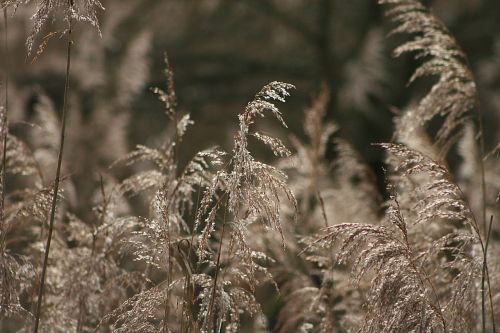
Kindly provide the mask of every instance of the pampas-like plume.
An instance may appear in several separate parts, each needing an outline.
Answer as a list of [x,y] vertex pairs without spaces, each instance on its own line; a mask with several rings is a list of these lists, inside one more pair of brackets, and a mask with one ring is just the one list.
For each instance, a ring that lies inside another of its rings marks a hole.
[[[289,96],[288,90],[295,88],[291,85],[279,82],[272,82],[264,87],[247,106],[244,113],[239,115],[240,129],[235,139],[232,162],[232,170],[227,179],[227,191],[229,195],[229,212],[237,213],[243,201],[248,207],[248,214],[262,216],[269,223],[272,228],[281,232],[279,209],[279,197],[282,192],[296,206],[294,197],[286,183],[286,175],[276,168],[254,160],[247,147],[247,137],[250,133],[250,127],[258,116],[263,117],[265,111],[270,112],[281,122],[283,126],[287,127],[278,108],[268,100],[275,100],[284,102],[285,97]],[[289,155],[288,150],[283,150],[284,146],[278,138],[264,141],[276,155]]]
[[476,87],[473,76],[467,64],[466,57],[455,40],[443,24],[424,7],[418,0],[380,0],[380,4],[387,4],[390,8],[386,13],[398,25],[391,33],[406,33],[418,35],[412,40],[407,42],[395,49],[394,54],[398,56],[405,53],[414,53],[415,59],[426,59],[418,68],[410,79],[410,83],[423,76],[438,76],[438,80],[424,98],[421,99],[418,105],[407,110],[397,121],[397,129],[396,136],[403,140],[426,125],[430,120],[439,117],[443,117],[443,122],[436,135],[437,144],[441,148],[445,148],[457,128],[462,124],[467,113],[476,105]]
[[[38,0],[36,12],[32,15],[33,25],[32,30],[26,42],[29,55],[32,52],[36,36],[42,29],[45,23],[50,19],[54,19],[58,13],[59,9],[63,11],[63,19],[68,22],[73,19],[76,22],[87,22],[96,28],[100,34],[99,22],[97,18],[97,10],[103,10],[104,8],[99,0]],[[25,3],[31,2],[33,0],[19,0],[15,1],[11,1],[16,6]],[[42,48],[38,52],[43,52],[43,43]]]
[[[224,325],[229,332],[238,332],[240,325],[235,309],[228,308],[228,302],[239,303],[243,301],[244,306],[241,310],[252,315],[260,312],[251,291],[264,280],[257,280],[257,272],[264,273],[264,277],[270,278],[266,268],[259,263],[259,258],[267,258],[264,254],[252,250],[249,244],[248,230],[252,224],[261,221],[268,227],[279,232],[284,246],[284,238],[280,220],[280,197],[285,196],[296,210],[297,204],[294,196],[286,183],[286,175],[275,167],[255,160],[248,148],[248,137],[255,134],[250,130],[257,117],[262,117],[269,111],[286,127],[280,111],[271,101],[275,100],[283,102],[294,86],[279,82],[272,82],[264,87],[246,107],[244,113],[239,115],[240,127],[234,139],[234,146],[228,170],[219,171],[201,200],[196,219],[196,226],[202,225],[202,219],[208,213],[204,221],[205,226],[200,237],[198,254],[201,259],[209,257],[211,252],[209,239],[214,231],[218,209],[224,210],[217,253],[210,262],[215,265],[215,272],[208,285],[211,291],[205,290],[205,298],[202,302],[202,310],[199,318],[202,328],[211,332],[217,327]],[[257,135],[278,156],[290,154],[279,139]],[[226,233],[230,234],[229,255],[223,272],[221,272],[223,244]],[[250,290],[243,289],[237,285],[247,286]],[[223,192],[219,197],[217,191]]]
[[[368,279],[370,287],[366,299],[366,314],[360,332],[473,332],[475,328],[477,284],[481,276],[482,255],[478,247],[481,242],[478,226],[457,185],[452,182],[449,172],[441,165],[418,152],[401,145],[391,144],[381,144],[387,151],[396,158],[395,171],[404,178],[420,175],[426,180],[417,187],[411,198],[413,205],[403,210],[396,193],[389,204],[385,219],[388,226],[351,223],[345,223],[327,228],[316,240],[310,241],[308,250],[316,251],[338,245],[337,263],[350,265],[354,280],[358,285],[362,279]],[[437,223],[443,225],[439,235],[421,234],[418,227],[424,223],[426,231]]]
[[[63,14],[63,20],[67,22],[71,20],[78,22],[86,22],[95,27],[100,35],[101,33],[97,14],[98,10],[104,10],[102,3],[98,0],[6,0],[1,2],[0,9],[11,7],[16,8],[22,5],[26,5],[35,2],[36,4],[36,9],[31,18],[33,22],[32,29],[26,41],[26,45],[28,52],[28,56],[32,53],[37,35],[41,32],[45,24],[49,21],[55,20],[59,15],[62,10]],[[63,35],[68,31],[65,30],[61,32],[51,33],[44,36],[36,55],[41,54],[46,46],[49,39],[60,33]]]
[[[212,182],[210,190],[205,192],[197,215],[197,225],[200,221],[200,218],[208,212],[213,201],[216,190],[219,186],[228,195],[228,210],[239,219],[244,218],[238,215],[244,212],[245,216],[255,216],[261,218],[273,229],[282,234],[282,230],[280,222],[280,209],[279,204],[282,193],[296,206],[295,197],[286,184],[287,175],[275,167],[256,161],[248,149],[248,135],[256,135],[250,131],[250,127],[255,121],[258,116],[263,117],[265,112],[270,112],[286,127],[280,111],[270,100],[276,100],[284,102],[284,98],[289,95],[288,91],[294,86],[279,82],[272,82],[264,87],[247,106],[244,113],[239,115],[240,129],[235,137],[234,146],[230,163],[231,171],[220,171]],[[284,149],[284,145],[279,139],[267,137],[262,141],[269,146],[276,155],[289,154],[288,150]],[[207,225],[212,224],[211,220],[207,220]],[[203,244],[201,244],[200,253],[202,253]],[[243,203],[245,208],[241,209]],[[259,134],[258,138],[263,139]]]

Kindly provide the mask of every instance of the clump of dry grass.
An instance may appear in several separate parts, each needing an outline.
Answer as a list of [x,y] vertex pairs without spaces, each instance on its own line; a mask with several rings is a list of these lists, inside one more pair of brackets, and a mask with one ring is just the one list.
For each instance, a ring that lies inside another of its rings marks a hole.
[[[489,278],[487,259],[489,236],[486,225],[474,215],[463,192],[445,166],[424,154],[428,154],[441,160],[453,143],[452,133],[460,129],[468,113],[476,103],[475,84],[463,53],[445,27],[417,1],[381,1],[390,5],[388,13],[399,25],[393,31],[420,34],[415,39],[396,48],[395,55],[416,51],[416,58],[426,58],[409,81],[425,75],[437,75],[439,79],[415,107],[410,108],[397,118],[395,138],[403,144],[381,144],[390,155],[387,162],[393,168],[389,180],[392,199],[385,204],[386,213],[377,225],[362,223],[345,223],[327,228],[313,240],[308,240],[308,251],[321,252],[326,248],[340,248],[335,254],[338,264],[351,266],[354,281],[361,289],[366,288],[366,311],[360,332],[436,331],[449,332],[474,332],[480,328],[495,330],[493,295],[490,283],[485,283]],[[437,134],[435,143],[427,137],[425,125],[437,115],[444,119]],[[486,319],[487,303],[490,309],[491,320]],[[442,153],[435,153],[434,144],[440,149]]]
[[[287,147],[287,141],[261,130],[260,119],[272,116],[282,128],[288,128],[278,104],[286,101],[294,85],[275,81],[264,86],[239,114],[231,151],[212,146],[193,154],[184,162],[185,142],[194,123],[189,114],[180,111],[170,60],[165,56],[165,89],[151,89],[163,104],[166,118],[163,135],[119,157],[125,148],[127,115],[117,116],[113,108],[128,108],[145,84],[149,32],[140,33],[128,47],[118,72],[110,76],[122,79],[112,90],[110,102],[97,97],[96,112],[84,119],[78,97],[70,97],[69,82],[72,40],[71,33],[75,22],[88,22],[99,30],[97,10],[103,7],[99,1],[37,1],[33,30],[26,42],[31,53],[36,36],[48,21],[61,16],[68,29],[47,35],[40,43],[40,53],[53,35],[68,34],[67,64],[63,111],[60,117],[51,99],[37,90],[32,130],[10,133],[7,97],[0,111],[0,131],[2,164],[0,182],[0,329],[23,332],[222,332],[495,332],[500,308],[500,271],[495,223],[498,219],[498,160],[493,152],[485,156],[480,114],[474,126],[469,113],[476,107],[476,85],[466,57],[449,31],[426,7],[416,0],[380,0],[388,9],[387,13],[397,25],[393,33],[408,33],[416,36],[396,49],[394,54],[412,53],[421,61],[410,82],[427,75],[437,78],[423,97],[396,116],[394,142],[374,145],[386,152],[386,188],[379,191],[373,171],[349,142],[342,138],[342,130],[326,119],[331,90],[325,85],[304,114],[305,141],[291,135],[292,150]],[[262,162],[253,152],[260,145],[270,149],[277,162]],[[462,161],[460,168],[449,168],[447,155],[455,150],[455,142]],[[374,71],[365,90],[378,94],[375,85],[383,75]],[[3,10],[25,5],[31,1],[2,1]],[[378,52],[368,53],[362,63],[379,63]],[[105,134],[99,141],[86,133],[88,128]],[[64,142],[73,150],[63,155]],[[85,175],[83,179],[70,173],[77,170]],[[72,116],[66,120],[67,108],[72,107]],[[142,74],[130,79],[136,69]],[[326,157],[333,151],[333,162]]]

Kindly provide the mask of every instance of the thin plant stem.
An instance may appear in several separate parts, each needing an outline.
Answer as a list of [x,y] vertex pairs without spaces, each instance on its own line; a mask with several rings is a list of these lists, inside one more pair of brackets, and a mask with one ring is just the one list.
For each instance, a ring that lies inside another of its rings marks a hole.
[[[191,274],[186,279],[185,295],[183,301],[181,323],[181,328],[180,332],[184,333],[184,313],[187,313],[191,309],[194,297],[194,288],[191,288]],[[191,266],[191,255],[195,232],[194,227],[193,223],[193,229],[191,235],[191,241],[186,240],[189,245],[187,251],[187,259],[186,264]],[[201,191],[201,178],[198,184],[197,194],[196,205],[194,212],[197,212],[199,208]],[[188,316],[186,326],[186,330],[193,326],[189,314]]]
[[[482,315],[484,316],[486,311],[485,310],[484,290],[485,288],[485,280],[487,280],[488,288],[489,301],[490,305],[491,319],[493,332],[496,332],[496,328],[494,314],[494,310],[491,290],[487,260],[487,255],[489,243],[491,235],[492,226],[493,220],[493,214],[490,218],[490,220],[487,232],[485,248],[484,247],[483,256],[482,276],[481,283],[481,290],[483,299],[482,300]],[[485,323],[487,322],[483,316],[482,327],[484,333],[486,330]]]
[[[162,215],[167,225],[167,241],[168,257],[167,280],[167,286],[168,286],[166,299],[165,300],[164,315],[163,328],[163,332],[169,332],[168,323],[168,319],[170,312],[170,297],[171,293],[170,286],[172,281],[173,267],[173,255],[172,240],[169,213],[170,205],[171,201],[169,200],[175,195],[176,187],[169,199],[168,197],[166,203],[166,208],[162,210]],[[164,184],[164,189],[167,189],[167,183]]]
[[442,313],[442,309],[439,299],[437,291],[432,281],[429,276],[424,267],[422,267],[419,269],[417,264],[413,258],[413,252],[412,248],[408,239],[408,234],[406,228],[407,224],[403,215],[401,212],[401,208],[396,194],[394,194],[394,201],[397,207],[398,217],[402,223],[403,228],[401,229],[404,239],[403,244],[407,251],[407,258],[410,265],[419,279],[423,289],[425,290],[425,281],[430,288],[436,304],[429,300],[429,302],[433,308],[437,309],[436,313],[437,313],[442,324],[444,332],[448,332],[447,328],[446,321]]
[[[190,241],[186,237],[178,242],[177,247],[179,255],[182,261],[184,266],[185,278],[183,289],[183,296],[181,312],[180,329],[179,333],[190,332],[188,328],[192,327],[191,322],[192,324],[191,316],[189,312],[192,305],[191,293],[192,287],[192,270],[191,263],[188,259],[191,249],[191,245]],[[181,245],[185,243],[187,245],[185,249]],[[185,316],[187,317],[185,321]]]
[[82,332],[82,329],[84,317],[84,309],[85,305],[84,304],[84,300],[82,296],[79,301],[79,312],[77,324],[76,333],[78,333]]
[[9,55],[8,34],[8,17],[7,8],[3,8],[4,20],[4,29],[5,61],[6,68],[5,71],[5,112],[7,112],[8,108],[8,101],[9,103],[8,95],[9,77],[7,72],[9,67]]
[[[8,43],[7,36],[8,38],[7,8],[4,8],[3,12],[4,14],[4,38],[6,66],[4,74],[5,76],[5,102],[3,112],[2,112],[0,121],[2,125],[1,131],[2,135],[2,163],[0,173],[0,192],[1,190],[0,199],[0,266],[5,266],[4,258],[5,254],[5,241],[7,232],[5,222],[5,202],[6,180],[6,155],[7,145],[8,125],[7,123],[8,119],[7,115],[8,107],[8,75],[7,71],[9,54],[8,49]],[[6,270],[3,270],[4,276],[2,280],[2,287],[4,290],[8,290],[9,278],[8,280]],[[9,298],[8,293],[4,293],[4,296],[1,297],[0,302],[5,303],[5,298]]]
[[[201,190],[201,179],[200,179],[198,184],[197,197],[196,202],[196,206],[194,211],[195,213],[198,212],[200,202]],[[195,233],[196,232],[194,226],[196,222],[194,220],[192,230],[190,243],[192,247],[193,245]],[[189,251],[188,256],[188,262],[191,263],[191,251]]]
[[[38,332],[39,323],[41,315],[42,306],[46,273],[54,224],[60,180],[61,169],[63,154],[66,125],[66,119],[68,104],[68,97],[70,81],[71,54],[72,48],[72,22],[70,17],[69,21],[69,25],[67,33],[67,57],[65,82],[63,103],[62,120],[60,136],[60,142],[57,166],[54,184],[54,190],[52,200],[49,222],[49,228],[47,238],[40,282],[35,320],[34,333]],[[73,1],[69,0],[68,5],[73,7]]]
[[479,161],[481,188],[481,207],[483,234],[484,239],[486,239],[488,230],[487,229],[486,206],[486,187],[485,174],[484,161],[483,159],[485,155],[484,130],[483,120],[481,112],[479,108],[479,103],[477,100],[475,109],[476,111],[476,116],[479,128],[479,144],[480,156]]
[[221,233],[220,237],[218,253],[216,264],[216,268],[215,272],[213,288],[209,306],[206,319],[204,327],[209,322],[210,322],[212,317],[214,304],[215,300],[218,278],[220,270],[220,263],[223,241],[227,217],[227,213],[229,200],[229,195],[227,195],[226,201],[224,207],[224,213],[223,217]]
[[487,228],[486,211],[486,186],[484,162],[485,149],[484,136],[484,129],[482,115],[477,104],[476,106],[476,113],[479,129],[479,147],[480,153],[479,164],[481,188],[481,209],[484,239],[485,239],[486,245],[482,245],[483,255],[482,283],[481,293],[482,325],[482,333],[486,332],[485,288],[484,287],[485,275],[488,282],[488,290],[492,315],[492,324],[493,332],[496,333],[495,323],[493,313],[493,306],[491,293],[491,289],[489,281],[488,266],[486,258],[487,258],[487,251],[490,234],[492,218],[490,222],[489,228]]
[[324,221],[325,227],[328,227],[328,221],[327,217],[326,212],[324,201],[320,193],[319,188],[316,192],[317,197],[320,204],[322,215]]
[[4,74],[5,76],[4,83],[5,91],[4,89],[5,96],[5,100],[3,114],[1,115],[3,119],[0,119],[2,126],[1,133],[3,134],[2,138],[2,164],[0,172],[1,172],[1,180],[0,214],[0,231],[1,235],[0,244],[1,248],[0,249],[3,257],[3,248],[5,240],[5,236],[6,230],[4,230],[4,223],[5,213],[4,209],[5,201],[6,173],[6,166],[7,156],[6,158],[7,145],[8,127],[7,122],[8,120],[7,116],[8,108],[8,88],[9,80],[7,71],[8,67],[9,52],[8,43],[8,29],[7,12],[7,8],[3,8],[4,20],[4,39],[6,66]]
[[[168,262],[167,283],[168,287],[167,292],[167,296],[165,300],[164,316],[163,329],[164,332],[169,332],[168,323],[168,319],[170,312],[170,296],[171,292],[170,287],[172,281],[173,267],[173,261],[172,254],[173,256],[173,251],[171,239],[170,221],[167,214],[166,218],[167,226],[167,235],[168,239],[167,243],[168,251]],[[171,205],[167,204],[167,209]]]

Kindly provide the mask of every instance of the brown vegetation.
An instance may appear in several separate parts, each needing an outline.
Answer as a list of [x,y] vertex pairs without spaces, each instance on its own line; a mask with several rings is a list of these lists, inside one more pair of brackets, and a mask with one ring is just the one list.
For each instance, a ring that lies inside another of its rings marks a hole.
[[[1,163],[0,192],[0,330],[7,332],[221,332],[495,332],[500,319],[500,262],[499,251],[500,181],[499,144],[488,153],[484,127],[475,79],[465,54],[443,23],[418,0],[379,0],[395,27],[391,32],[411,37],[394,51],[396,57],[409,52],[419,64],[408,82],[431,76],[428,91],[395,116],[392,142],[375,144],[370,148],[384,150],[384,189],[379,186],[375,172],[350,143],[338,134],[339,126],[327,118],[333,90],[328,79],[304,115],[303,138],[298,135],[282,136],[287,117],[278,108],[296,88],[291,84],[274,81],[264,86],[233,120],[238,127],[231,135],[232,150],[212,146],[191,154],[185,142],[196,124],[179,106],[172,66],[165,55],[165,88],[151,88],[164,105],[163,133],[127,153],[126,125],[130,123],[130,105],[144,85],[149,34],[145,33],[133,37],[122,63],[110,76],[89,71],[96,83],[84,78],[85,61],[73,57],[72,48],[86,47],[75,42],[73,34],[93,26],[95,35],[101,35],[98,19],[104,6],[97,0],[36,0],[32,31],[26,39],[29,59],[44,56],[53,37],[66,37],[65,80],[61,112],[39,87],[29,127],[19,130],[11,121],[10,103],[20,96],[10,97],[8,70],[3,81],[4,95],[0,119]],[[89,115],[80,110],[85,98],[72,91],[72,76],[78,76],[78,86],[106,86],[109,91],[91,97],[96,110]],[[6,42],[11,14],[31,8],[28,0],[1,1]],[[271,161],[255,151],[265,146],[277,160]],[[53,25],[63,27],[38,38],[51,20]],[[272,2],[258,1],[271,15],[277,11]],[[376,63],[377,54],[368,52],[361,63]],[[346,87],[340,104],[357,93]],[[369,79],[366,89],[374,92],[376,79]],[[265,131],[264,122],[276,124],[273,130]]]

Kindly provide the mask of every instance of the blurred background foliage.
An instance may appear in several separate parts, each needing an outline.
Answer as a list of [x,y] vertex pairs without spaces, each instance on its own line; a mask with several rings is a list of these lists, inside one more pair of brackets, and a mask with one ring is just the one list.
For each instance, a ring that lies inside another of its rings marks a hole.
[[[164,114],[164,107],[150,88],[166,88],[164,52],[168,53],[173,68],[180,113],[190,113],[195,123],[184,138],[179,153],[182,165],[196,152],[215,144],[230,150],[238,124],[237,116],[262,86],[272,81],[289,82],[297,87],[282,109],[290,130],[284,130],[271,121],[260,122],[261,130],[285,139],[292,134],[304,139],[303,126],[304,113],[323,85],[327,85],[330,97],[327,107],[326,120],[335,122],[338,127],[337,136],[351,143],[376,172],[381,173],[382,152],[370,143],[391,141],[394,114],[419,100],[431,86],[433,78],[419,79],[408,88],[407,82],[418,64],[408,55],[394,60],[392,50],[406,40],[406,36],[388,36],[392,26],[384,17],[383,9],[372,0],[101,0],[106,10],[99,12],[100,36],[92,27],[80,23],[75,26],[75,46],[72,58],[70,111],[64,175],[71,174],[73,183],[65,189],[70,212],[88,221],[102,175],[110,174],[108,166],[140,143],[154,147],[163,133],[173,129]],[[65,39],[51,33],[65,30],[64,22],[54,21],[44,27],[32,55],[27,56],[26,39],[32,28],[36,3],[7,11],[9,53],[2,52],[0,61],[9,78],[9,120],[12,133],[28,140],[40,152],[40,145],[51,146],[46,150],[53,155],[58,141],[57,128],[43,128],[37,115],[51,109],[61,113],[66,62]],[[424,1],[447,26],[467,55],[478,85],[479,107],[485,120],[486,152],[491,151],[500,140],[500,0],[429,0]],[[134,170],[117,168],[111,172],[119,178],[132,174]],[[147,215],[148,203],[135,203],[136,210]],[[267,150],[255,152],[259,157],[272,159]],[[37,49],[40,45],[45,50],[38,55]],[[54,178],[49,174],[46,183]]]
[[[322,83],[326,83],[331,96],[326,117],[340,125],[338,135],[352,143],[372,165],[379,160],[378,151],[368,145],[373,142],[390,141],[392,130],[391,115],[419,98],[430,83],[421,79],[408,88],[406,82],[418,65],[408,57],[393,59],[390,52],[405,36],[386,37],[391,28],[375,0],[104,0],[105,11],[100,11],[102,37],[86,25],[77,25],[73,60],[72,83],[73,105],[81,110],[80,122],[87,122],[104,109],[112,115],[106,127],[121,127],[129,135],[124,147],[114,147],[117,151],[126,150],[138,143],[145,143],[166,128],[161,103],[149,88],[165,86],[163,71],[163,51],[168,52],[174,70],[180,110],[191,114],[196,124],[187,137],[182,150],[187,152],[186,159],[193,152],[213,144],[230,145],[236,124],[236,115],[259,89],[268,82],[276,80],[292,83],[297,89],[283,110],[292,132],[301,136],[303,111],[318,92]],[[497,129],[500,111],[500,2],[496,0],[435,0],[425,1],[444,22],[468,56],[479,86],[480,108],[486,119],[487,148],[492,148],[500,138]],[[30,121],[40,90],[54,101],[57,110],[61,109],[65,65],[64,38],[50,38],[42,55],[27,57],[25,41],[31,29],[34,6],[21,6],[16,13],[9,11],[9,60],[2,54],[2,61],[11,79],[10,123]],[[52,22],[40,36],[65,28],[61,22]],[[101,135],[94,126],[94,135]]]

